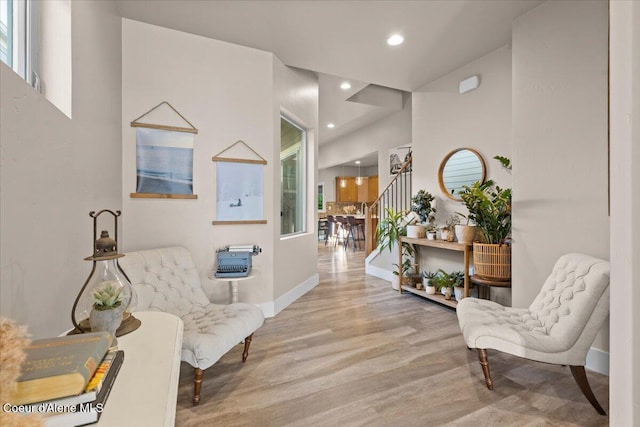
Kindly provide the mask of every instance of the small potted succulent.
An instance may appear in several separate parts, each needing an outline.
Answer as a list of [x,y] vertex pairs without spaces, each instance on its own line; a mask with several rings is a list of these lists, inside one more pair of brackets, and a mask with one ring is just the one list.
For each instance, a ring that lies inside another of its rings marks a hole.
[[92,331],[108,331],[114,335],[122,320],[122,315],[124,308],[122,301],[122,286],[116,281],[105,281],[100,284],[92,291],[91,295],[93,300],[93,304],[89,319]]
[[440,228],[441,236],[442,240],[453,242],[455,239],[455,226],[460,224],[460,218],[456,215],[451,215],[446,221],[445,225]]
[[434,280],[437,276],[437,272],[432,272],[426,271],[424,272],[423,273],[423,285],[425,289],[426,293],[431,295],[435,294],[437,290],[435,285]]
[[460,271],[455,271],[450,273],[450,276],[453,281],[453,285],[454,293],[456,301],[461,301],[464,297],[464,272]]

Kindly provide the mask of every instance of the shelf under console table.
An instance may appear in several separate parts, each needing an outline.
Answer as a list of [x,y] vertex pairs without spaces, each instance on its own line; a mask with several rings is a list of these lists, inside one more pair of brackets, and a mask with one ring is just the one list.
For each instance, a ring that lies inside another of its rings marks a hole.
[[[464,296],[469,297],[470,281],[469,274],[470,260],[473,250],[473,243],[467,243],[450,242],[442,240],[430,240],[426,238],[414,238],[402,236],[399,239],[399,247],[404,243],[408,243],[414,246],[427,247],[459,252],[463,253],[464,267]],[[403,276],[400,268],[399,284],[399,294],[404,290],[442,304],[455,308],[457,304],[454,300],[449,301],[438,295],[429,295],[425,292],[401,285]],[[399,261],[398,265],[402,265],[402,252],[400,249],[399,254]],[[416,263],[419,264],[418,259],[420,258],[416,257]]]

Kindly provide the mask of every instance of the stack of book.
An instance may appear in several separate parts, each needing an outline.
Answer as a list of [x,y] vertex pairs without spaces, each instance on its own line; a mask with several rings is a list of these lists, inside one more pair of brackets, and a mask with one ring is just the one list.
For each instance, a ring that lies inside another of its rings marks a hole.
[[124,359],[124,352],[112,347],[113,336],[106,332],[99,332],[37,340],[33,341],[26,351],[27,356],[21,376],[18,380],[18,386],[11,403],[22,412],[42,415],[45,427],[76,426],[97,422],[105,406],[108,397]]

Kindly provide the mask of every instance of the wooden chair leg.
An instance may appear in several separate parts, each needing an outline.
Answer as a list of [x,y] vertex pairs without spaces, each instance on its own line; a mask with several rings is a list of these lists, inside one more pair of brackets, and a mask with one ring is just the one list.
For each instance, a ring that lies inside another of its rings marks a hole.
[[198,405],[200,400],[201,386],[203,378],[203,370],[202,370],[198,368],[194,368],[194,392],[192,400],[193,406]]
[[488,358],[486,349],[477,349],[479,359],[483,372],[485,379],[486,385],[489,390],[493,390],[493,383],[490,372]]
[[252,334],[245,338],[244,347],[244,349],[242,355],[242,362],[244,363],[246,360],[248,356],[249,350],[250,345],[252,340],[253,334]]
[[574,378],[576,382],[580,388],[583,394],[600,415],[606,415],[606,413],[597,400],[593,393],[588,381],[584,367],[585,366],[570,366],[570,369]]

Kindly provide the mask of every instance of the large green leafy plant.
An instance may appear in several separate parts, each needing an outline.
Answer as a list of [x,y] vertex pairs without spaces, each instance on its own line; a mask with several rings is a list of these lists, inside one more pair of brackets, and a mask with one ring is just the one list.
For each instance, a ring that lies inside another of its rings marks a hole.
[[411,198],[412,205],[411,210],[417,213],[422,223],[431,222],[433,219],[436,211],[431,205],[434,199],[434,196],[428,192],[424,190],[419,190],[417,194]]
[[468,216],[469,220],[473,221],[480,230],[485,243],[498,244],[504,243],[511,231],[511,188],[504,189],[499,187],[491,179],[483,183],[477,182],[470,186],[464,186],[460,196],[464,205],[466,206],[469,212]]
[[[393,246],[397,245],[401,236],[406,236],[406,231],[405,214],[401,211],[396,212],[390,208],[385,208],[386,216],[379,222],[377,229],[377,242],[380,253],[385,249],[392,250]],[[413,247],[409,244],[403,241],[402,246],[403,263],[402,268],[406,269],[406,265],[411,266],[410,256],[411,258],[413,255]],[[399,270],[401,267],[394,263]],[[396,271],[394,274],[398,274]]]

